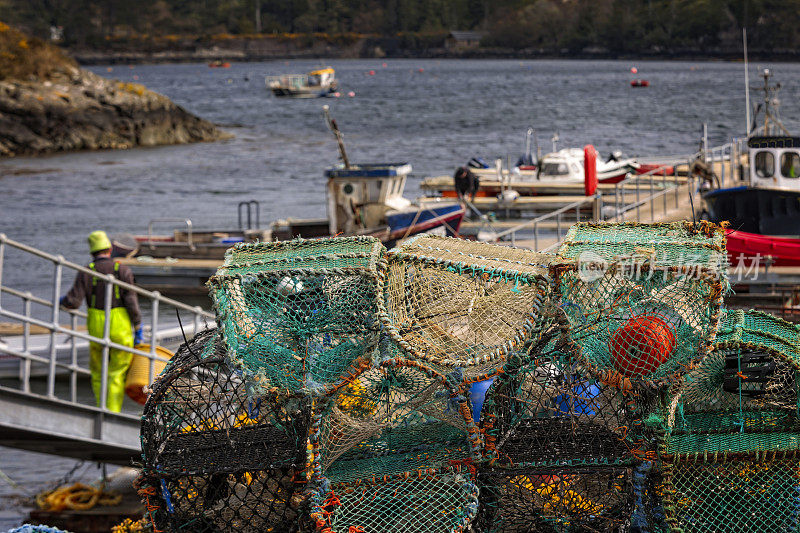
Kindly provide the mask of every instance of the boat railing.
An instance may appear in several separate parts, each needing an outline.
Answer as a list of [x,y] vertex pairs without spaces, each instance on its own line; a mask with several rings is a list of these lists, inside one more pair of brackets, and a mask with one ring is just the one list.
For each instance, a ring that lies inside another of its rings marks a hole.
[[[108,386],[107,373],[111,348],[143,357],[149,360],[148,385],[157,377],[156,362],[167,362],[157,351],[158,343],[169,336],[175,336],[176,326],[165,322],[164,315],[168,308],[177,313],[181,333],[189,337],[200,331],[202,325],[214,324],[214,315],[196,306],[191,306],[119,280],[112,274],[106,275],[66,260],[63,256],[50,254],[11,239],[0,232],[0,318],[12,321],[10,325],[15,327],[14,337],[6,336],[0,340],[0,361],[6,366],[9,361],[16,359],[19,364],[17,377],[12,379],[4,375],[0,388],[10,387],[24,394],[85,405],[89,403],[79,401],[78,386],[78,378],[90,375],[87,356],[89,342],[102,347],[102,372],[99,410],[107,412],[106,401]],[[102,337],[93,337],[80,327],[88,314],[79,310],[71,310],[60,307],[60,298],[68,286],[63,283],[65,274],[84,273],[105,282],[104,303],[105,325]],[[109,318],[114,287],[136,293],[149,325],[145,340],[150,346],[147,352],[111,341]],[[36,287],[50,293],[50,298],[8,286],[4,281],[4,270],[24,268],[27,273],[41,270],[39,260],[44,261],[44,269],[52,268],[52,280]],[[32,364],[38,370],[45,369],[46,384],[43,392],[32,393]],[[56,388],[56,376],[69,374],[69,385],[66,392]],[[187,317],[185,330],[181,322],[180,313]],[[67,315],[68,324],[62,323],[62,313]],[[32,330],[45,331],[36,335]]]
[[186,243],[191,251],[195,251],[196,248],[193,241],[193,224],[190,218],[157,218],[155,219],[151,219],[148,224],[147,240],[144,244],[148,245],[151,250],[155,249],[153,242],[153,229],[156,224],[167,223],[181,223],[185,225],[187,229],[187,239]]

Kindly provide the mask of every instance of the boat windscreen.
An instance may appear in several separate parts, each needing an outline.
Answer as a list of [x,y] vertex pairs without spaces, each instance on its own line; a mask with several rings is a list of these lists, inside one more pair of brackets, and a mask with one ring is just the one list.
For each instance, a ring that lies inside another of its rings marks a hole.
[[559,176],[560,175],[568,175],[569,173],[568,167],[566,163],[544,163],[542,166],[542,174]]

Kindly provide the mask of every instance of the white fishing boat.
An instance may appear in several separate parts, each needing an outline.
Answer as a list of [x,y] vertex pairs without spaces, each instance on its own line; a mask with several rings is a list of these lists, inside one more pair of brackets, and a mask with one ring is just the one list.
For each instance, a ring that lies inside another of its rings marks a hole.
[[272,76],[268,76],[265,80],[266,88],[271,91],[277,97],[308,98],[313,98],[329,96],[336,92],[338,85],[335,79],[335,72],[333,68],[329,67],[314,70],[306,74],[296,74]]
[[[538,181],[554,181],[583,183],[585,178],[584,163],[584,149],[576,148],[567,148],[544,155],[539,163]],[[623,180],[628,173],[636,173],[641,165],[633,159],[622,157],[621,153],[616,152],[609,155],[605,161],[597,160],[597,169],[598,183],[616,183]]]

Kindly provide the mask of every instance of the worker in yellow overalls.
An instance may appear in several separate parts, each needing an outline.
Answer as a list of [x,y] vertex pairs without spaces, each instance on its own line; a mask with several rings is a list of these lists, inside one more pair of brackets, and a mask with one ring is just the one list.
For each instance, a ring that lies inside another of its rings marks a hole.
[[[141,314],[136,293],[115,285],[112,292],[111,307],[109,311],[110,323],[110,341],[121,345],[131,347],[142,342]],[[71,309],[78,309],[85,298],[88,309],[87,327],[89,335],[100,338],[104,337],[105,315],[104,311],[106,283],[103,279],[81,272],[77,275],[71,290],[59,301],[62,306]],[[130,284],[134,283],[133,275],[129,268],[113,260],[111,256],[112,243],[104,231],[94,231],[88,236],[89,248],[94,260],[87,267],[101,274],[112,274],[118,279]],[[132,359],[132,354],[123,350],[110,348],[109,352],[106,406],[111,411],[120,412],[124,396],[125,378]],[[92,386],[98,407],[101,403],[100,398],[102,374],[103,346],[98,343],[90,342],[90,359],[89,364]]]

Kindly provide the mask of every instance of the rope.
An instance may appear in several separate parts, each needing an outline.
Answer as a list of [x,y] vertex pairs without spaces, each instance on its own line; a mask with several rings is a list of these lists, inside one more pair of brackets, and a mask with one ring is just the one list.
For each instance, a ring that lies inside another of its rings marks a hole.
[[122,500],[122,495],[113,491],[105,491],[102,487],[98,488],[80,483],[69,485],[64,485],[54,490],[42,492],[36,495],[35,499],[38,507],[43,510],[53,512],[59,512],[66,509],[82,511],[91,509],[98,505],[105,506],[117,506]]

